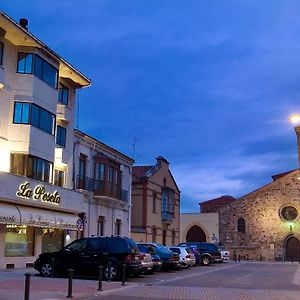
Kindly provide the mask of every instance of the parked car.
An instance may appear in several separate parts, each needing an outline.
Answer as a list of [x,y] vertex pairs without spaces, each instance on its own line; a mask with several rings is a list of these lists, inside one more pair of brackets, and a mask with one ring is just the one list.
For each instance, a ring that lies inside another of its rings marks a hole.
[[[135,242],[131,238],[117,237],[89,237],[76,240],[57,252],[47,253],[40,254],[34,263],[34,267],[41,275],[46,277],[56,274],[66,274],[68,269],[73,269],[75,274],[90,275],[94,275],[98,274],[100,265],[103,265],[103,275],[104,279],[109,279],[109,272],[111,275],[111,280],[116,280],[120,279],[122,270],[122,265],[126,264],[126,274],[141,272],[142,266],[140,252]],[[112,267],[109,269],[109,264]]]
[[141,252],[140,257],[141,255],[142,270],[141,272],[145,274],[152,274],[153,272],[153,263],[151,255],[148,253]]
[[196,264],[196,260],[194,255],[191,249],[188,247],[171,246],[166,248],[170,249],[173,252],[177,253],[179,256],[179,261],[181,265],[181,267],[186,268],[188,268],[195,265]]
[[196,247],[198,252],[200,253],[200,262],[201,264],[206,266],[210,265],[211,262],[214,262],[220,259],[221,257],[221,255],[219,251],[217,246],[215,244],[203,242],[184,242],[186,243],[181,243],[177,246],[194,247]]
[[157,272],[161,270],[162,265],[162,261],[160,257],[156,253],[155,248],[138,244],[138,246],[139,250],[143,253],[149,253],[151,256],[153,264],[153,267],[152,272]]
[[224,246],[219,246],[218,249],[221,255],[221,260],[222,262],[230,260],[230,252],[227,250],[226,249]]
[[166,248],[166,247],[160,244],[144,242],[140,243],[138,243],[138,246],[143,245],[141,246],[146,246],[152,249],[151,250],[155,251],[156,253],[160,258],[162,262],[162,269],[168,270],[171,269],[179,269],[180,267],[179,259],[179,255]]

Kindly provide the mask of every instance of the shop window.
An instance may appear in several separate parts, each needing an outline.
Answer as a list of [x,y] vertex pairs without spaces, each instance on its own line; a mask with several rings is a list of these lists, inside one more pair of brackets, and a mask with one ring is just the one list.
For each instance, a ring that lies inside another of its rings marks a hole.
[[55,170],[54,181],[54,185],[57,185],[63,187],[64,185],[64,172],[60,170],[55,169],[57,170]]
[[56,144],[61,146],[64,147],[66,146],[66,128],[65,128],[61,126],[57,125],[56,138]]
[[69,89],[68,88],[61,84],[60,84],[59,88],[58,97],[58,102],[65,105],[68,105],[69,91]]
[[34,241],[35,231],[34,227],[23,226],[7,225],[6,227],[7,231],[5,235],[5,257],[21,257],[34,256]]
[[60,250],[63,246],[64,238],[64,231],[63,229],[51,228],[45,228],[41,230],[43,230],[42,237],[42,250],[41,248],[42,253],[48,252],[52,252]]
[[245,233],[246,229],[245,220],[244,218],[239,218],[238,221],[238,232]]

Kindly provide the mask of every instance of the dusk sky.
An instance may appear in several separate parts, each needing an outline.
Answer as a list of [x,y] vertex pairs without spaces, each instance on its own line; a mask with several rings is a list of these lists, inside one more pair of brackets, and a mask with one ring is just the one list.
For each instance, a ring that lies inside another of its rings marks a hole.
[[160,154],[170,162],[170,168],[181,191],[181,212],[199,212],[198,203],[226,194],[239,197],[271,181],[271,175],[290,170],[298,167],[296,137],[292,126],[288,121],[288,116],[294,112],[300,112],[300,1],[260,0],[205,0],[87,0],[83,1],[61,0],[57,1],[39,0],[1,0],[0,9],[14,19],[27,18],[29,22],[28,30],[92,80],[92,86],[79,92],[79,107],[78,128],[90,135],[132,157],[134,138],[135,142],[134,158],[137,165],[153,165]]

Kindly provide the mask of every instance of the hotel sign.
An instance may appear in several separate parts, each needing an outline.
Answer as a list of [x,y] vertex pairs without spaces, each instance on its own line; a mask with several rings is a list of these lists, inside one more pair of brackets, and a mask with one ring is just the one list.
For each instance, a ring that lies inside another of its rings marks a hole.
[[38,185],[33,189],[31,189],[29,181],[24,183],[19,186],[18,192],[17,190],[16,195],[16,196],[22,198],[28,199],[39,200],[39,199],[43,202],[55,205],[59,205],[61,201],[61,197],[57,191],[54,191],[54,193],[45,192],[47,191],[43,185]]

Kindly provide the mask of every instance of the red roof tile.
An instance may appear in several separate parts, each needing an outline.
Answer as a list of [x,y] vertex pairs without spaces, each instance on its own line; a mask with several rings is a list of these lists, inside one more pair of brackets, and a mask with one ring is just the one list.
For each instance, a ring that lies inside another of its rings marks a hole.
[[141,178],[145,176],[146,172],[150,170],[150,169],[154,167],[152,166],[134,166],[133,169],[133,174],[132,179],[134,183],[139,182],[140,182]]
[[205,205],[203,206],[214,205],[224,205],[228,204],[237,200],[237,199],[229,195],[223,195],[223,196],[209,200],[204,202],[200,202],[199,204],[200,206]]

